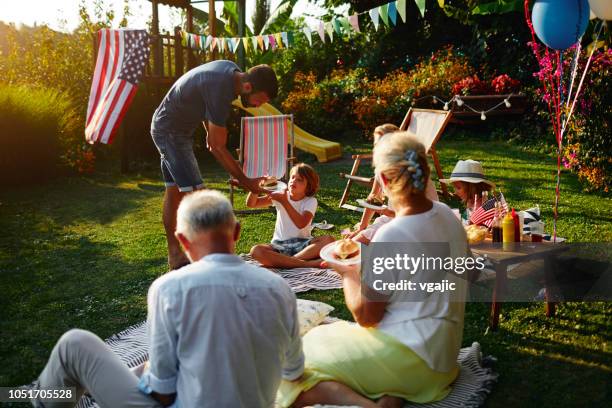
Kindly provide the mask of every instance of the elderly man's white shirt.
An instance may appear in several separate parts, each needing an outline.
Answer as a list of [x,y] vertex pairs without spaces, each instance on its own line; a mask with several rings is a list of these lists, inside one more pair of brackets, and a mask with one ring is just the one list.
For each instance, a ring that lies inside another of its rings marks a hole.
[[147,392],[153,391],[163,394],[177,393],[177,407],[272,407],[281,378],[293,381],[303,373],[304,360],[297,318],[296,299],[288,285],[282,278],[267,270],[244,262],[237,256],[226,254],[213,254],[181,269],[164,275],[153,283],[148,294],[148,316],[150,351],[150,369],[142,376],[140,388]]

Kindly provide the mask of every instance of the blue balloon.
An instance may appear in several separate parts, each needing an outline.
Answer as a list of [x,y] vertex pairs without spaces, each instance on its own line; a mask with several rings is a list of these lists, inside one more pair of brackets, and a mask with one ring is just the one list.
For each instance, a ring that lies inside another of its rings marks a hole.
[[590,7],[587,0],[537,0],[532,11],[532,21],[535,32],[540,40],[549,47],[558,50],[564,50],[575,44],[579,40],[586,30],[589,20]]

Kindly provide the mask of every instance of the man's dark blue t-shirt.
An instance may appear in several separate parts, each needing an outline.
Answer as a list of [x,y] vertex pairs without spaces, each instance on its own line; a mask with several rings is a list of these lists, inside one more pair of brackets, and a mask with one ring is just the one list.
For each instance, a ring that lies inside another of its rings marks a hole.
[[202,121],[207,120],[218,126],[224,127],[230,112],[232,102],[235,98],[233,76],[236,71],[240,72],[239,68],[233,61],[217,60],[192,69],[179,78],[173,85],[162,101],[160,105],[154,113],[151,126],[152,130],[166,130],[192,134]]

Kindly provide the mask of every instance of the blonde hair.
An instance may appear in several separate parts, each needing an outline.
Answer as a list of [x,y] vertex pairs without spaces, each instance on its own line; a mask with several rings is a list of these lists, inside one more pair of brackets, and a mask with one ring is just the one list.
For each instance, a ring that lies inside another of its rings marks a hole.
[[[392,137],[385,138],[377,143],[374,149],[373,164],[378,174],[382,174],[388,182],[386,188],[391,200],[395,202],[408,199],[411,195],[425,194],[425,188],[430,175],[430,169],[428,164],[424,146],[418,141],[414,135],[408,132],[398,132]],[[416,153],[416,167],[411,164],[407,157],[411,150]],[[414,186],[417,171],[420,166],[422,174],[418,179],[421,184],[420,189]]]
[[390,123],[387,123],[377,126],[373,132],[373,137],[375,145],[380,139],[383,136],[390,133],[398,132],[401,129],[395,125]]
[[309,165],[305,163],[298,163],[290,169],[290,174],[295,172],[300,176],[305,179],[306,183],[305,196],[311,197],[315,195],[319,188],[319,184],[320,182],[319,177],[315,170]]

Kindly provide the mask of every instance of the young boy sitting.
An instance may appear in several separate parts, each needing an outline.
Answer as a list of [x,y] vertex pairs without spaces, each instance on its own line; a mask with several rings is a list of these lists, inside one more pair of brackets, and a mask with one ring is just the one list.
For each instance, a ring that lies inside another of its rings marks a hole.
[[335,240],[330,236],[311,237],[311,224],[317,208],[317,201],[314,196],[319,188],[319,177],[312,167],[303,163],[295,165],[291,170],[287,191],[276,191],[267,196],[258,197],[252,193],[248,193],[246,205],[251,208],[260,208],[272,205],[277,209],[277,215],[274,234],[271,244],[256,244],[250,251],[251,256],[264,266],[275,268],[320,267],[319,253],[322,247]]

